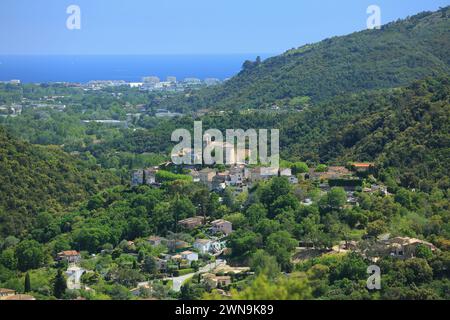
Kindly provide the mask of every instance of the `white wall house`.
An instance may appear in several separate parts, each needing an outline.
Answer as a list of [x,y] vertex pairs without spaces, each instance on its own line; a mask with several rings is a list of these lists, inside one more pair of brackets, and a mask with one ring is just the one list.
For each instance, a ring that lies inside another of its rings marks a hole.
[[213,241],[206,239],[197,239],[194,243],[193,247],[198,250],[201,254],[205,254],[210,252],[212,248]]

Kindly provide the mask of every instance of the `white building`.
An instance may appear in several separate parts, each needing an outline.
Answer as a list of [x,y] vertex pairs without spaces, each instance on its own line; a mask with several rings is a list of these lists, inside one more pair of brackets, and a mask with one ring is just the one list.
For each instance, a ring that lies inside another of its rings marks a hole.
[[182,259],[186,260],[190,264],[194,261],[198,261],[198,254],[194,252],[190,251],[185,251],[180,254],[182,258]]
[[127,84],[132,88],[137,88],[142,87],[144,83],[142,82],[131,82]]
[[280,176],[284,176],[288,177],[292,176],[292,170],[289,168],[281,168],[280,171]]
[[213,241],[208,239],[198,239],[194,242],[193,247],[196,249],[202,254],[204,254],[209,253],[212,249]]
[[69,267],[66,272],[67,278],[66,285],[67,283],[67,288],[71,290],[77,290],[81,289],[81,277],[86,271],[85,269],[78,267],[74,265],[69,266]]

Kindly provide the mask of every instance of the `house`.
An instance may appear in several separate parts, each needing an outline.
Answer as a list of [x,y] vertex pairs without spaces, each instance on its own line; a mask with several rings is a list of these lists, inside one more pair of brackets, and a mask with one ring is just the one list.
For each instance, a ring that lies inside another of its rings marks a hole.
[[284,176],[288,177],[292,176],[292,170],[289,168],[280,168],[279,170],[279,174],[280,176]]
[[423,245],[433,251],[438,249],[431,243],[418,239],[406,237],[396,237],[386,240],[382,240],[376,244],[371,249],[375,254],[377,256],[390,256],[401,259],[407,259],[414,258],[416,254],[416,251],[419,245]]
[[221,219],[217,220],[216,220],[211,223],[212,224],[211,231],[214,232],[220,232],[226,234],[224,235],[228,235],[232,233],[232,223],[228,221]]
[[162,244],[162,243],[165,239],[161,237],[157,236],[149,236],[151,237],[147,238],[147,242],[151,245],[154,246],[158,246]]
[[242,185],[247,177],[246,176],[246,171],[244,166],[234,166],[236,167],[232,167],[229,171],[229,184],[233,186],[238,186]]
[[194,252],[190,251],[185,251],[180,253],[181,257],[181,258],[185,260],[190,264],[194,261],[198,261],[198,254]]
[[198,172],[200,182],[210,188],[212,188],[212,185],[213,179],[216,175],[216,170],[214,169],[208,168],[204,168]]
[[0,300],[28,300],[26,301],[36,300],[33,296],[25,294],[15,294],[17,295],[12,295],[1,297],[0,296]]
[[228,179],[228,175],[221,174],[217,174],[217,175],[213,177],[211,185],[212,190],[220,191],[225,189],[226,188],[226,184]]
[[132,173],[131,186],[134,187],[138,186],[142,184],[143,184],[143,174],[144,176],[143,170],[137,170]]
[[0,289],[0,300],[3,297],[12,296],[16,294],[16,291],[11,289],[1,288]]
[[152,185],[156,184],[156,175],[159,170],[159,168],[158,167],[155,167],[147,169],[142,170],[142,169],[134,171],[132,175],[131,186],[134,187],[145,184],[148,185]]
[[279,171],[277,168],[265,167],[257,167],[250,170],[250,182],[255,183],[262,180],[266,180],[276,176],[278,176]]
[[181,240],[177,240],[173,239],[174,240],[169,240],[167,243],[169,250],[174,251],[182,249],[187,248],[190,246],[187,242]]
[[170,259],[176,261],[181,261],[183,259],[181,255],[182,254],[178,254],[171,256]]
[[74,250],[70,250],[68,251],[63,251],[58,253],[57,256],[57,260],[59,261],[63,260],[68,262],[69,263],[76,263],[80,262],[81,258],[81,256],[79,252]]
[[359,173],[363,173],[367,172],[375,166],[375,164],[373,163],[353,163],[352,166],[353,170]]
[[152,168],[151,168],[144,170],[145,178],[145,184],[149,185],[153,185],[157,183],[156,178],[157,172],[158,174],[159,169],[158,167],[154,167]]
[[197,217],[193,217],[181,220],[177,223],[181,226],[187,229],[192,230],[198,227],[203,225],[204,221],[204,218],[200,216],[195,216]]
[[194,242],[193,247],[197,250],[202,254],[206,254],[212,250],[213,242],[212,240],[206,239],[198,239]]
[[351,178],[352,174],[350,170],[349,171],[346,167],[340,166],[329,166],[326,172],[317,172],[314,168],[310,169],[308,176],[309,176],[309,179],[316,180],[329,180],[344,179]]
[[227,286],[231,284],[231,277],[229,276],[219,276],[209,273],[205,273],[202,277],[206,284],[207,283],[211,288],[215,288],[219,287],[222,288]]

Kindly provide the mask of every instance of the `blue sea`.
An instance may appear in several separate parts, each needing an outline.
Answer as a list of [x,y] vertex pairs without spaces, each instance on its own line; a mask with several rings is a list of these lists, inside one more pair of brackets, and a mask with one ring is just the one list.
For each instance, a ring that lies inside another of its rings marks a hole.
[[270,54],[231,54],[233,55],[80,55],[76,56],[68,55],[0,55],[0,81],[7,81],[13,79],[17,79],[25,83],[66,82],[78,82],[83,83],[93,80],[123,80],[129,82],[139,82],[145,76],[158,76],[162,80],[169,76],[174,76],[181,80],[188,77],[203,78],[218,78],[222,80],[230,77],[239,72],[244,61],[248,59],[253,60],[259,55],[264,59],[270,56]]

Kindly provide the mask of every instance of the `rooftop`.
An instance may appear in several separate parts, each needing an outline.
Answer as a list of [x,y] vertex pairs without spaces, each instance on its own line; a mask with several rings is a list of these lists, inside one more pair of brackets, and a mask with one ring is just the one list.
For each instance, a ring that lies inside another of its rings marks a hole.
[[3,297],[2,296],[1,300],[36,300],[33,296],[24,294],[16,294],[18,295],[14,295]]
[[214,222],[210,222],[214,225],[218,225],[226,223],[229,224],[227,223],[232,223],[228,221],[223,219],[219,219],[217,220],[212,221]]
[[0,294],[5,294],[14,293],[17,291],[10,289],[4,288],[0,288]]
[[211,242],[212,242],[212,240],[206,239],[199,239],[195,240],[195,243],[207,244]]
[[74,250],[69,250],[67,251],[63,251],[58,253],[58,255],[67,256],[76,256],[81,254],[78,251]]
[[353,163],[353,166],[357,168],[369,168],[374,166],[374,163]]

